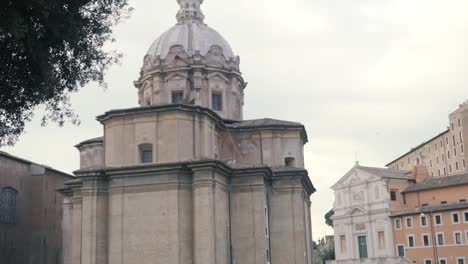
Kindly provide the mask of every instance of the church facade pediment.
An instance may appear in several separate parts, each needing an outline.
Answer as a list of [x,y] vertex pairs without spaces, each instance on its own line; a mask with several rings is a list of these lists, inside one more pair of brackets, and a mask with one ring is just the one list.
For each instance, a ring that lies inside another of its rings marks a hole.
[[363,208],[358,206],[354,206],[345,213],[345,216],[352,216],[366,214],[367,212],[368,211]]
[[359,167],[355,167],[352,169],[336,183],[331,187],[331,188],[335,190],[341,188],[362,183],[378,180],[380,179],[380,177],[370,174],[359,169]]

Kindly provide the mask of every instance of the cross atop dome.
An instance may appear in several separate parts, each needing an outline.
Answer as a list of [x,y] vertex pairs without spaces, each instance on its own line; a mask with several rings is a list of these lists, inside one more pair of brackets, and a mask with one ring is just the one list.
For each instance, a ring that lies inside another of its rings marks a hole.
[[203,2],[205,0],[177,0],[180,6],[181,7],[176,16],[179,23],[192,22],[203,22],[204,18],[203,12],[201,11],[200,6]]

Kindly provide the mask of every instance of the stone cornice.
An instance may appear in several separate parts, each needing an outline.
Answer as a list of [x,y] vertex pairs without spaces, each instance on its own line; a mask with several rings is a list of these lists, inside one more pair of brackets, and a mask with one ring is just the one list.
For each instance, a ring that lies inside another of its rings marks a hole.
[[130,166],[115,167],[97,168],[87,169],[75,171],[74,174],[79,178],[87,178],[102,177],[102,176],[115,178],[124,177],[142,176],[149,175],[153,175],[156,173],[176,173],[184,171],[187,171],[186,162],[178,162],[176,163],[152,164],[145,164]]
[[[79,179],[72,181],[66,183],[67,189],[62,192],[70,192],[74,189],[83,187],[83,180],[103,179],[114,178],[129,178],[143,176],[152,176],[163,173],[185,173],[190,174],[197,171],[201,171],[205,170],[214,171],[229,178],[232,177],[240,178],[256,176],[261,176],[270,181],[295,180],[303,186],[296,185],[278,187],[277,190],[295,190],[300,191],[303,187],[309,195],[316,191],[305,169],[297,168],[277,168],[273,169],[265,165],[240,167],[234,168],[221,161],[208,159],[209,160],[199,160],[160,164],[151,164],[121,167],[89,169],[75,171],[75,174]],[[208,180],[207,184],[215,184],[222,188],[227,188],[226,184],[219,182],[214,178]],[[162,184],[178,187],[187,186],[188,182],[174,182]],[[206,181],[203,179],[196,183],[192,182],[191,184],[202,184]],[[259,184],[255,189],[262,188]],[[234,183],[234,188],[240,187]]]
[[210,109],[196,105],[176,104],[166,104],[168,105],[147,106],[143,107],[139,107],[124,109],[120,109],[112,110],[108,111],[102,115],[97,116],[96,118],[99,122],[103,123],[108,120],[115,117],[125,117],[144,114],[153,113],[158,113],[163,112],[174,111],[195,112],[204,114],[220,124],[223,123],[222,118],[216,113]]
[[288,168],[284,167],[286,168],[277,168],[273,170],[273,178],[276,179],[287,179],[296,178],[299,176],[303,186],[304,186],[309,194],[310,195],[316,192],[316,190],[311,181],[308,175],[308,174],[307,170],[300,168]]
[[139,107],[124,109],[111,110],[101,115],[97,116],[97,120],[103,124],[108,120],[114,118],[135,116],[145,114],[152,114],[173,111],[181,111],[191,113],[196,113],[204,115],[212,119],[222,131],[237,132],[271,130],[278,130],[295,129],[300,130],[304,143],[308,142],[307,134],[305,128],[302,124],[295,123],[287,124],[288,123],[280,124],[265,124],[246,126],[235,126],[231,124],[234,122],[238,122],[240,121],[224,120],[218,114],[211,109],[196,105],[178,104],[166,104],[168,105],[163,105]]
[[75,145],[75,149],[76,148],[79,150],[83,149],[84,147],[95,146],[102,146],[104,138],[102,137],[97,137],[99,138],[95,138],[84,141],[79,143],[80,144]]

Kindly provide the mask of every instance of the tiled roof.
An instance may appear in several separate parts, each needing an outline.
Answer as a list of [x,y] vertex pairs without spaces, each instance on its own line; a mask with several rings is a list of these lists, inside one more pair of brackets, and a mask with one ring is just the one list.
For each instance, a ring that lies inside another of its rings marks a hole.
[[411,209],[399,211],[392,213],[392,217],[407,215],[418,214],[420,213],[437,212],[455,210],[468,208],[468,202],[464,202],[460,203],[444,204],[438,205],[424,206],[420,208]]
[[265,119],[260,119],[246,120],[232,123],[227,126],[229,126],[241,128],[246,127],[253,127],[274,126],[287,126],[302,127],[302,124],[295,122],[286,121],[267,118],[263,118]]
[[454,186],[459,185],[463,185],[468,184],[468,173],[463,173],[465,174],[461,174],[446,176],[440,176],[427,178],[425,181],[413,185],[404,190],[403,192],[413,192],[440,188]]
[[400,179],[411,180],[414,178],[409,174],[410,172],[409,171],[399,170],[390,169],[384,168],[369,167],[359,166],[358,169],[371,174],[377,176],[384,178]]

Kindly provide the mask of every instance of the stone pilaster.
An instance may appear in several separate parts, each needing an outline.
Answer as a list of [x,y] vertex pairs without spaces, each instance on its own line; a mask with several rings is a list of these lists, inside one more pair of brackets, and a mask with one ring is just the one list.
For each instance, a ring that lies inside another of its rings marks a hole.
[[304,206],[304,202],[308,201],[308,197],[315,191],[304,169],[290,169],[284,169],[280,171],[275,171],[273,177],[273,187],[269,196],[271,227],[271,241],[272,263],[279,264],[302,263],[310,263],[308,254],[311,254],[310,244],[307,242],[310,235],[306,232],[310,232],[308,227],[306,207]]
[[220,163],[214,163],[208,164],[198,164],[189,166],[193,172],[193,188],[192,192],[193,210],[193,240],[194,264],[221,264],[228,263],[228,225],[228,197],[226,188],[227,178],[224,170],[218,167]]
[[244,264],[262,264],[267,263],[268,255],[270,254],[269,239],[270,234],[269,225],[269,212],[267,196],[268,192],[267,180],[271,175],[271,171],[265,167],[253,169],[243,169],[235,170],[230,180],[230,201],[231,223],[232,245],[232,255],[233,263]]
[[101,175],[95,175],[95,177],[84,181],[84,185],[82,193],[82,212],[83,216],[82,225],[82,257],[81,264],[102,264],[107,263],[108,227],[108,200],[107,181],[99,176]]
[[73,211],[73,204],[70,196],[64,196],[63,208],[62,231],[62,263],[67,264],[71,263],[72,254],[71,253],[72,245]]

